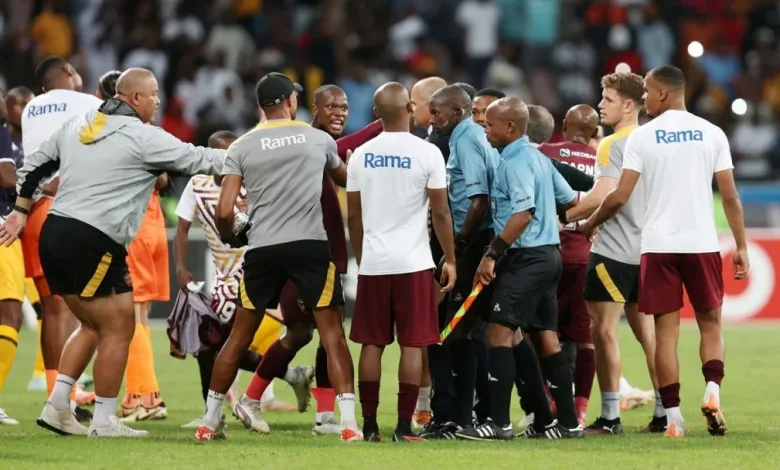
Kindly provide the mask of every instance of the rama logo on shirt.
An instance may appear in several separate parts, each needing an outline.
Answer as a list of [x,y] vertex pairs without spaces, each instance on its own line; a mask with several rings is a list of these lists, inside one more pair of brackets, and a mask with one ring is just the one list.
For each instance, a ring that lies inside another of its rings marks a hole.
[[364,168],[392,168],[411,169],[411,158],[402,156],[380,155],[376,155],[372,153],[366,153],[364,157]]
[[27,116],[28,118],[56,112],[65,112],[67,108],[67,103],[52,103],[38,106],[34,105],[28,105],[26,109],[27,109]]
[[679,143],[693,141],[703,141],[703,132],[699,130],[668,131],[660,129],[655,131],[656,143],[660,144]]
[[264,150],[273,150],[290,145],[294,145],[306,143],[306,138],[304,134],[297,134],[295,135],[279,137],[274,138],[266,137],[261,138],[261,148]]

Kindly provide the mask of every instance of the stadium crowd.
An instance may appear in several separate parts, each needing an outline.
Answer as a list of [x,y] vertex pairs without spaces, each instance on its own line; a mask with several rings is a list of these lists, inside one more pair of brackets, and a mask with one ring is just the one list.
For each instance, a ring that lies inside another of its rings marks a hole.
[[[515,385],[526,415],[519,437],[555,439],[622,433],[619,410],[656,401],[648,431],[684,437],[676,349],[683,284],[693,304],[702,336],[701,361],[706,387],[701,407],[710,435],[726,434],[719,393],[724,371],[720,315],[723,293],[721,258],[712,213],[713,176],[735,239],[734,277],[743,279],[749,266],[729,142],[721,127],[730,125],[737,97],[746,96],[756,127],[772,116],[774,62],[764,57],[772,25],[757,27],[744,59],[762,73],[765,96],[742,94],[739,69],[721,36],[703,42],[704,54],[683,70],[670,65],[686,24],[675,35],[664,19],[665,2],[548,3],[469,0],[446,6],[460,31],[414,2],[368,2],[316,5],[297,2],[284,14],[265,3],[239,2],[207,9],[189,2],[68,3],[54,0],[32,6],[30,33],[40,59],[34,77],[10,89],[5,97],[6,142],[2,179],[7,194],[1,235],[4,284],[0,324],[0,382],[13,364],[23,300],[35,297],[24,277],[33,278],[42,314],[41,360],[49,398],[37,423],[52,432],[96,437],[146,437],[123,423],[168,417],[151,362],[148,303],[167,299],[167,246],[158,195],[171,185],[168,173],[190,176],[177,208],[176,266],[181,304],[168,321],[173,346],[198,358],[206,413],[191,423],[197,441],[224,438],[224,402],[248,429],[271,432],[262,411],[291,407],[274,399],[271,385],[278,377],[293,386],[302,413],[312,393],[317,400],[314,434],[340,434],[343,440],[380,441],[377,417],[382,350],[397,338],[401,348],[396,442],[437,439],[508,440],[517,437],[508,412]],[[649,397],[623,386],[616,327],[624,311],[645,353],[654,390]],[[362,345],[356,381],[346,340],[341,276],[346,270],[346,237],[335,184],[347,190],[347,224],[359,267],[357,302],[349,338]],[[189,225],[197,217],[206,230],[217,270],[215,288],[206,296],[184,263]],[[503,24],[512,8],[549,21],[524,38]],[[289,367],[297,351],[310,342],[315,327],[320,335],[316,367]],[[77,381],[96,351],[94,393],[80,397]],[[589,426],[585,418],[595,376],[601,388],[601,413]],[[254,372],[248,390],[239,398],[234,386],[239,368]],[[66,13],[97,27],[80,29],[77,50]],[[716,4],[724,16],[747,2]],[[382,8],[399,21],[379,25]],[[356,397],[362,402],[362,427],[355,416]],[[113,14],[126,31],[103,22]],[[696,13],[700,2],[688,1],[684,11]],[[458,31],[458,37],[436,37],[436,31]],[[132,39],[117,46],[112,34]],[[256,82],[248,99],[245,81]],[[123,378],[127,393],[117,404]],[[79,406],[95,404],[95,416]],[[83,77],[68,59],[84,66]],[[3,411],[0,422],[15,424]]]

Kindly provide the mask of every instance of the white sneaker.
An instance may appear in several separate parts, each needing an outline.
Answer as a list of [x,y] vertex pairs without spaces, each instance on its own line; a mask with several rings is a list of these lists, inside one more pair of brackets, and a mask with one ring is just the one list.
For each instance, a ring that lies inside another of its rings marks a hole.
[[14,419],[7,415],[4,409],[0,408],[0,424],[5,425],[18,425],[19,423],[18,421]]
[[334,418],[327,422],[321,423],[319,424],[315,422],[312,431],[312,435],[319,436],[331,434],[340,435],[342,432],[342,427],[336,422]]
[[[202,426],[208,426],[209,425],[203,417],[199,417],[188,423],[181,426],[182,429],[196,429]],[[227,427],[226,418],[223,414],[220,423],[221,428],[223,429]]]
[[270,433],[270,428],[261,411],[261,402],[248,399],[246,396],[242,396],[236,405],[233,409],[233,415],[242,422],[246,428],[259,433],[266,434]]
[[294,378],[288,382],[295,392],[298,404],[298,411],[302,413],[307,410],[311,397],[311,384],[314,378],[315,372],[313,367],[295,367],[293,370]]
[[27,391],[32,392],[43,392],[47,391],[46,376],[34,375],[29,381],[27,387]]
[[95,426],[93,421],[89,428],[87,438],[110,437],[144,438],[148,436],[148,431],[144,430],[135,430],[123,424],[116,416],[112,415],[109,418],[109,424],[105,426]]
[[80,424],[77,420],[73,412],[70,408],[62,410],[55,408],[54,405],[47,401],[36,423],[43,428],[62,435],[76,435],[83,436],[87,435],[88,428]]
[[530,414],[524,416],[524,418],[517,424],[517,428],[521,431],[530,427],[534,422],[534,413],[530,413]]
[[647,405],[655,400],[655,393],[651,390],[646,391],[635,387],[630,388],[619,395],[619,404],[621,411],[626,411]]

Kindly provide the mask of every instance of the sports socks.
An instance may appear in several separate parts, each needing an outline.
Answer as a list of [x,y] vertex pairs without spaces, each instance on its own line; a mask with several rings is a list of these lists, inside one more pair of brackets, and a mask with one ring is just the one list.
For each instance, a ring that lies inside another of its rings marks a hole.
[[556,405],[558,420],[560,424],[569,429],[575,428],[579,425],[574,406],[572,383],[572,374],[570,364],[564,354],[560,352],[540,359],[540,365],[544,375],[550,384],[549,388]]
[[400,382],[399,387],[397,406],[398,419],[397,424],[397,428],[404,431],[411,431],[411,421],[415,410],[416,400],[419,393],[419,385]]
[[518,393],[522,393],[521,398],[521,402],[527,415],[533,413],[535,426],[537,429],[541,429],[553,420],[538,360],[534,350],[527,341],[521,341],[512,351],[515,359],[516,383],[522,385],[522,391],[518,387]]
[[17,352],[18,339],[19,333],[15,328],[7,325],[0,325],[0,391],[2,391],[4,384],[11,369]]
[[678,382],[659,388],[659,393],[661,396],[663,407],[664,407],[667,419],[667,424],[674,422],[679,423],[683,423],[683,419],[680,408],[680,383]]
[[601,410],[601,417],[607,420],[612,420],[620,418],[619,396],[618,392],[606,392],[601,392],[602,407]]
[[357,422],[355,418],[355,397],[354,393],[343,393],[336,396],[341,418],[341,424],[343,428],[357,429]]
[[577,413],[583,415],[586,413],[592,388],[596,370],[595,363],[595,354],[593,349],[584,349],[582,348],[577,350],[574,372],[574,391],[575,409]]
[[209,390],[206,401],[206,413],[204,414],[204,418],[207,422],[214,423],[219,422],[222,417],[222,405],[224,401],[224,394],[218,393],[212,390]]
[[455,396],[456,405],[455,410],[455,422],[460,426],[465,427],[472,424],[474,403],[474,393],[476,384],[477,372],[477,357],[474,344],[470,338],[463,338],[452,342],[450,349],[452,360],[456,395]]
[[127,365],[126,370],[126,393],[132,395],[140,395],[151,394],[159,391],[159,387],[154,369],[153,352],[149,333],[146,327],[140,323],[136,323],[134,335],[130,345]]
[[416,401],[415,409],[419,411],[431,411],[431,394],[432,386],[427,386],[425,387],[419,387],[418,394]]
[[290,379],[286,376],[288,373],[288,366],[294,357],[295,353],[285,348],[282,344],[280,340],[276,340],[268,349],[259,364],[255,373],[252,377],[249,385],[244,395],[249,399],[259,401],[269,384],[276,378],[281,378]]
[[704,400],[707,400],[708,395],[713,394],[719,403],[720,399],[719,393],[722,380],[725,374],[724,371],[724,363],[719,360],[711,360],[702,365],[702,371],[706,385]]
[[655,390],[655,399],[654,414],[653,416],[657,418],[665,416],[665,411],[662,403],[662,399],[659,390]]
[[92,422],[92,426],[97,427],[101,427],[110,425],[110,417],[113,416],[116,410],[116,404],[117,398],[96,397],[95,402],[95,410]]
[[49,396],[49,402],[56,408],[60,410],[69,409],[70,405],[70,394],[77,379],[61,374],[57,374],[55,382],[52,392]]
[[327,364],[327,354],[321,344],[317,347],[315,362],[315,377],[317,386],[311,390],[316,402],[316,412],[315,423],[320,424],[329,422],[333,419],[336,400],[336,395],[329,378]]
[[513,349],[506,347],[496,347],[487,349],[489,365],[490,396],[491,410],[490,415],[494,422],[501,427],[505,427],[510,424],[510,409],[511,393],[515,375],[515,361]]

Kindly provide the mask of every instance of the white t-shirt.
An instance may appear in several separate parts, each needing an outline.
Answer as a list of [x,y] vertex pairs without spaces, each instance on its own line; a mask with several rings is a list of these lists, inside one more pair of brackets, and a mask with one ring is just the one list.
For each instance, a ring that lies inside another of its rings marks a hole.
[[460,4],[456,13],[456,22],[465,29],[465,51],[467,56],[471,58],[492,58],[498,49],[498,43],[500,10],[498,5],[494,2],[481,2],[473,0],[468,0]]
[[35,97],[27,104],[22,114],[23,151],[26,157],[32,153],[47,139],[67,121],[74,117],[85,113],[100,106],[104,102],[93,95],[68,90],[56,89]]
[[430,203],[427,189],[446,189],[446,171],[442,153],[436,146],[409,133],[385,132],[355,150],[348,163],[347,192],[361,192],[362,219],[364,232],[361,263],[359,269],[359,275],[380,275],[413,273],[435,267],[429,244],[428,217]]
[[715,172],[733,169],[732,159],[726,135],[720,128],[703,119],[685,111],[670,110],[634,131],[629,137],[624,151],[623,170],[640,171],[646,198],[646,212],[641,245],[641,253],[704,253],[721,251],[714,218],[712,183]]

